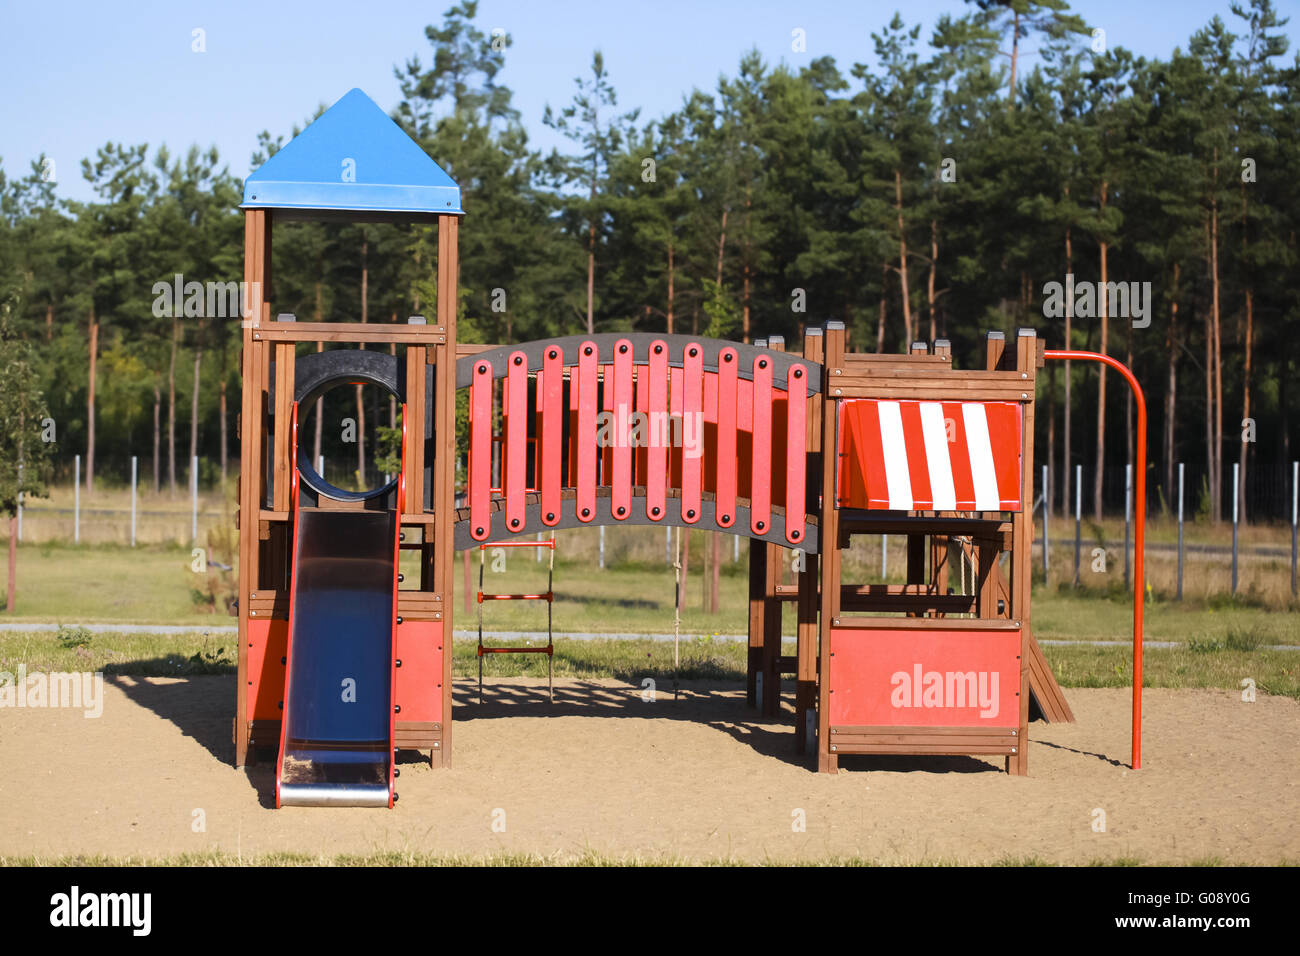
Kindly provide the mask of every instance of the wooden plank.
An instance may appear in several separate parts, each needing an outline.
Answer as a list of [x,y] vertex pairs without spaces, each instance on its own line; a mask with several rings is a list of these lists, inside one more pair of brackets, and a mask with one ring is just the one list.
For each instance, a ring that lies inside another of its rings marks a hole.
[[248,720],[249,656],[249,606],[248,593],[257,586],[259,545],[258,524],[253,518],[261,507],[262,397],[259,382],[263,346],[254,342],[253,333],[261,317],[260,300],[264,274],[262,257],[267,229],[265,209],[245,211],[244,230],[244,280],[252,291],[252,315],[244,322],[241,361],[242,390],[239,421],[241,470],[239,485],[239,513],[245,518],[239,538],[239,600],[235,736],[235,767],[244,766],[248,758],[251,730]]
[[[817,678],[819,641],[820,635],[818,617],[820,598],[818,586],[820,578],[819,554],[805,552],[803,570],[799,572],[796,636],[796,653],[797,663],[795,704],[796,718],[796,751],[803,755],[813,743],[809,729],[814,720],[817,703]],[[807,483],[817,503],[819,525],[823,524],[820,495],[821,473],[816,469],[821,461],[822,417],[824,407],[823,388],[818,389],[806,406],[807,464]],[[805,329],[803,355],[810,365],[820,366],[824,357],[824,336],[820,330]],[[835,542],[822,545],[827,551]]]
[[[1030,673],[1030,691],[1046,721],[1050,723],[1073,723],[1075,718],[1064,694],[1055,678],[1039,644],[1030,632],[1027,644]],[[1026,625],[1026,632],[1031,629]]]
[[1017,630],[1017,623],[1011,620],[975,618],[967,619],[945,619],[940,626],[932,619],[897,617],[858,617],[842,614],[833,619],[832,624],[835,629],[871,630],[880,629],[907,629],[932,630],[939,626],[944,630],[994,631],[999,630]]
[[287,511],[290,506],[290,494],[292,475],[297,463],[291,460],[291,439],[293,398],[295,391],[295,366],[294,347],[290,344],[276,344],[274,348],[275,370],[275,406],[273,412],[274,437],[272,499],[274,509]]
[[929,756],[946,755],[973,755],[1006,756],[1010,759],[1022,750],[1014,743],[982,743],[965,746],[958,744],[896,744],[882,743],[869,740],[863,741],[852,739],[841,740],[837,738],[831,745],[834,752],[838,754],[873,754]]
[[[836,773],[838,769],[838,760],[829,743],[829,692],[831,660],[830,648],[832,623],[837,616],[840,584],[841,552],[837,546],[839,513],[835,505],[835,484],[838,467],[824,465],[822,471],[820,535],[824,543],[820,566],[819,612],[820,616],[819,636],[820,658],[817,714],[818,728],[818,772]],[[838,403],[829,396],[829,376],[823,383],[823,394],[828,396],[822,404],[822,429],[821,446],[823,463],[828,459],[833,462],[837,453],[837,421]],[[845,337],[843,323],[828,322],[824,334],[825,364],[832,367],[843,366]]]
[[406,401],[403,407],[403,414],[407,429],[407,493],[403,508],[405,514],[420,514],[425,511],[426,491],[426,451],[427,417],[430,412],[424,399],[429,371],[427,362],[429,350],[423,345],[409,345],[406,350]]
[[[1031,400],[1023,409],[1021,473],[1021,497],[1024,507],[1013,515],[1012,586],[1011,615],[1022,622],[1020,661],[1021,671],[1019,722],[1022,737],[1026,742],[1007,762],[1008,771],[1022,776],[1028,774],[1028,751],[1027,742],[1030,697],[1030,662],[1029,639],[1032,566],[1033,524],[1032,516],[1034,459],[1034,404]],[[1017,372],[1026,377],[1028,393],[1033,397],[1036,362],[1036,335],[1032,329],[1021,329],[1017,335],[1015,358]]]
[[960,726],[867,725],[847,725],[842,724],[831,727],[831,735],[894,735],[905,737],[933,735],[962,738],[969,737],[1016,737],[1017,731],[1012,728],[995,728]]
[[387,343],[429,345],[446,344],[447,335],[426,324],[315,322],[279,322],[262,326],[254,334],[254,340],[280,343],[315,342],[348,343]]

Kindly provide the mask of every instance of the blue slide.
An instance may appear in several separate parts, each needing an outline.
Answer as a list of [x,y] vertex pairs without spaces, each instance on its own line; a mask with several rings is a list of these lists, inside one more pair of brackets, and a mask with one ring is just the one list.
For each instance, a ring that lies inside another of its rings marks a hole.
[[394,510],[327,510],[295,507],[287,673],[277,776],[277,806],[393,806],[393,723],[392,678],[398,521]]

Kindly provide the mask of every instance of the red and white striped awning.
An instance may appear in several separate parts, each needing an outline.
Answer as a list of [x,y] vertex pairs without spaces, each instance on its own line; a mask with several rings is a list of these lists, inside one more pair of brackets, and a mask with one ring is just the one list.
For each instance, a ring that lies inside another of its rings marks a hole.
[[909,400],[860,399],[840,401],[838,506],[905,511],[1019,511],[1021,507],[1021,408],[1015,402],[936,402]]

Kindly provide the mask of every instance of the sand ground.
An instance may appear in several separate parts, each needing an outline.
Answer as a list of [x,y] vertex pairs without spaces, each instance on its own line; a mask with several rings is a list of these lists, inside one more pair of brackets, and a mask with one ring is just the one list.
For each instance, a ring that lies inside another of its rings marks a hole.
[[[471,683],[458,684],[453,768],[433,770],[415,754],[404,754],[395,810],[274,808],[271,761],[239,771],[230,766],[234,678],[209,676],[181,680],[120,677],[106,680],[103,716],[94,720],[66,708],[0,710],[0,856],[58,857],[82,854],[153,857],[217,849],[244,856],[280,851],[328,855],[377,851],[457,853],[529,852],[565,858],[591,850],[607,854],[763,861],[859,856],[880,862],[988,862],[1011,858],[1067,863],[1134,858],[1144,862],[1265,864],[1300,860],[1300,702],[1275,696],[1243,703],[1239,692],[1150,689],[1145,694],[1144,769],[1129,771],[1129,692],[1096,688],[1067,691],[1078,723],[1031,726],[1030,777],[1016,778],[1000,773],[1000,761],[965,758],[842,758],[840,775],[818,775],[794,752],[793,713],[771,721],[746,708],[736,686],[693,683],[647,704],[636,687],[614,681],[559,681],[556,704],[546,703],[544,681],[497,680],[482,707],[471,701]],[[1104,810],[1105,832],[1093,829]]]

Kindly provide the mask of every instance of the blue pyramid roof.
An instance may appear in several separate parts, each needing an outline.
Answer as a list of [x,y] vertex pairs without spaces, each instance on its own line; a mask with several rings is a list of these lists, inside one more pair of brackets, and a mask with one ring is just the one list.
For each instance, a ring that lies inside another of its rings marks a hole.
[[392,214],[461,214],[460,187],[382,109],[361,90],[355,87],[245,180],[243,208],[259,208],[373,212]]

